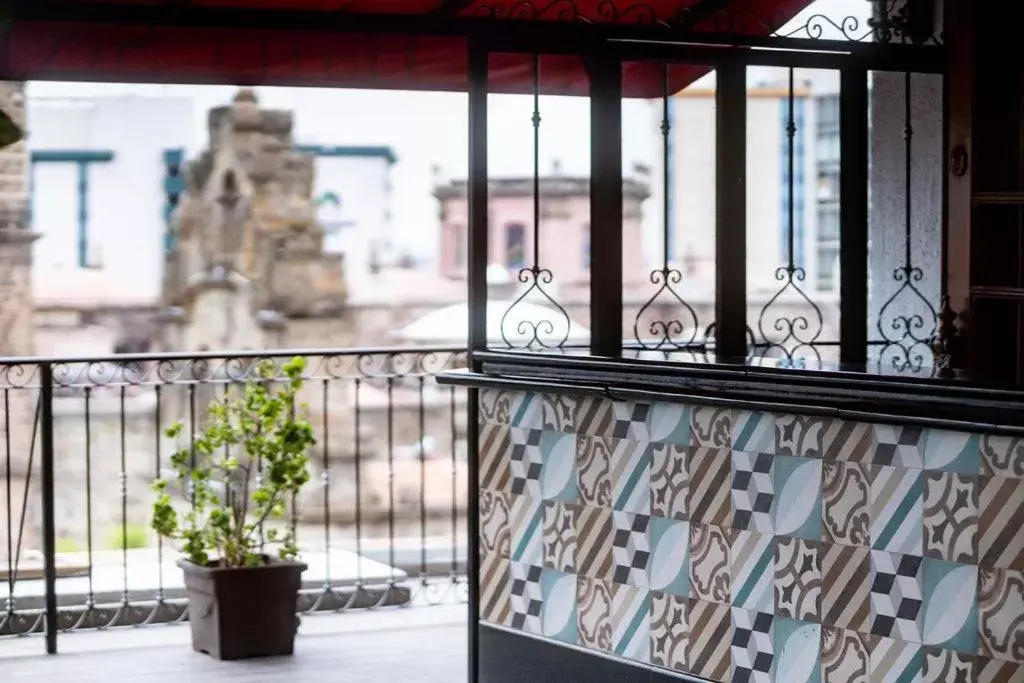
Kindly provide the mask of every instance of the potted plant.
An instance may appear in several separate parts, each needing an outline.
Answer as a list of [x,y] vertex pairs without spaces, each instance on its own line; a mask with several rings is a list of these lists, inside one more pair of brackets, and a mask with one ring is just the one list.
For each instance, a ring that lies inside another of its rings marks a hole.
[[[175,476],[188,501],[181,511],[172,502],[167,480],[156,480],[152,527],[160,536],[177,544],[184,556],[177,564],[183,569],[194,650],[224,660],[292,654],[297,627],[296,602],[306,564],[299,563],[294,524],[286,523],[278,529],[298,491],[309,480],[308,451],[315,441],[310,423],[297,414],[295,398],[303,383],[304,359],[295,357],[280,368],[272,361],[260,361],[242,391],[230,386],[223,397],[209,406],[207,422],[185,447],[173,453],[170,460]],[[184,433],[180,421],[166,432],[171,439]]]

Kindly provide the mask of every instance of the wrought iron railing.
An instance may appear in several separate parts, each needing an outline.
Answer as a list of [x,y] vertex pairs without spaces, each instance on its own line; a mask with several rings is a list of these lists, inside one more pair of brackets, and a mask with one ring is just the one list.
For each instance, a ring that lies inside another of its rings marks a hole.
[[435,383],[437,373],[465,366],[465,349],[445,347],[142,355],[71,359],[0,359],[0,606],[0,637],[44,633],[54,643],[59,631],[186,621],[187,606],[175,562],[178,552],[149,531],[152,481],[168,472],[170,454],[180,446],[164,433],[173,422],[183,420],[185,437],[201,426],[206,406],[230,387],[250,379],[262,358],[280,364],[298,355],[307,359],[302,399],[318,440],[311,458],[313,479],[290,513],[305,560],[309,565],[298,608],[303,612],[343,611],[351,608],[464,599],[465,392]]

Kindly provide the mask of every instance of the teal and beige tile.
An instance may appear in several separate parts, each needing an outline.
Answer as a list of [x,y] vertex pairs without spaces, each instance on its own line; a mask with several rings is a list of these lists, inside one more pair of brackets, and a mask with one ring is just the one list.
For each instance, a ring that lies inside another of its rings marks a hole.
[[919,470],[894,467],[872,466],[871,501],[871,542],[872,548],[905,554],[923,555],[923,472]]
[[651,638],[650,629],[651,599],[647,590],[581,577],[577,584],[579,642],[586,647],[603,651],[646,664],[650,659]]
[[612,513],[610,509],[587,506],[581,506],[577,511],[577,548],[575,565],[578,573],[586,577],[611,581],[614,567],[612,549],[614,534]]
[[776,415],[774,425],[774,454],[779,455],[819,458],[823,457],[825,450],[825,438],[832,420],[828,418],[798,415]]
[[691,442],[691,420],[692,408],[686,405],[678,404],[659,403],[651,406],[648,414],[647,437],[652,442],[671,444],[678,446],[688,446]]
[[664,443],[651,443],[647,446],[650,453],[651,463],[650,485],[651,491],[651,513],[656,516],[683,520],[688,519],[687,502],[689,487],[689,480],[687,460],[689,456],[689,447]]
[[716,526],[690,522],[690,596],[708,602],[715,602],[727,605],[731,603],[730,573],[730,550],[732,530]]
[[584,435],[576,435],[576,448],[578,483],[578,495],[580,502],[591,506],[611,508],[614,502],[613,491],[612,462],[613,440],[608,438]]
[[874,436],[871,424],[832,419],[828,423],[823,440],[824,450],[824,458],[828,460],[839,460],[869,464],[873,455],[874,445]]
[[868,632],[870,615],[870,566],[869,551],[864,548],[823,543],[820,548],[821,558],[822,591],[820,620],[822,624],[853,631]]
[[543,394],[542,399],[542,428],[551,431],[574,432],[577,406],[577,397],[561,394]]
[[511,479],[510,466],[512,451],[512,445],[510,429],[507,425],[483,423],[480,430],[479,471],[479,482],[481,488],[507,493],[510,489]]
[[902,555],[873,549],[870,553],[871,571],[871,618],[870,632],[875,635],[910,642],[921,643],[923,593],[923,558],[911,555]]
[[975,673],[975,657],[954,651],[926,646],[924,650],[924,658],[922,678],[922,683],[974,683],[977,679]]
[[480,544],[482,552],[509,558],[511,551],[511,528],[510,524],[511,512],[509,498],[503,493],[486,489],[481,489],[479,501],[480,531]]
[[774,453],[774,434],[775,416],[771,413],[743,411],[733,411],[732,420],[731,448],[736,451],[741,451],[751,453]]
[[873,429],[873,448],[871,458],[871,463],[876,465],[912,468],[923,468],[923,454],[922,450],[924,429],[917,426],[904,425],[900,426],[881,424],[874,424]]
[[510,559],[520,562],[540,566],[542,562],[543,520],[543,510],[541,501],[525,496],[512,496],[510,511],[511,545]]
[[678,595],[656,592],[651,592],[650,632],[651,642],[650,648],[651,656],[651,664],[680,672],[687,671],[686,653],[689,639],[688,613],[689,599]]
[[518,392],[510,395],[509,406],[509,424],[514,427],[535,430],[543,430],[544,399],[540,394]]
[[575,399],[574,430],[577,434],[592,436],[612,436],[615,421],[613,403],[610,399],[593,396],[580,396]]
[[541,497],[547,500],[556,500],[564,502],[576,502],[578,495],[578,481],[576,453],[576,439],[573,434],[555,431],[542,431],[540,438],[539,449],[542,463],[539,486]]
[[732,605],[759,612],[774,613],[774,539],[771,535],[734,529],[730,554],[730,567],[731,601]]
[[774,681],[790,683],[821,683],[821,628],[819,624],[781,617],[776,617],[773,626],[773,637],[775,652]]
[[612,481],[612,507],[617,510],[646,514],[651,514],[651,454],[648,443],[631,439],[612,439],[611,477]]
[[822,510],[821,503],[822,461],[817,459],[781,456],[774,458],[774,488],[775,496],[774,519],[774,531],[776,535],[792,536],[814,541],[820,540],[822,536]]
[[823,465],[822,498],[823,538],[827,542],[851,546],[869,547],[870,543],[870,478],[866,466],[854,462],[834,461],[825,461]]
[[716,448],[700,447],[693,447],[687,460],[689,481],[688,503],[688,517],[693,522],[723,526],[731,524],[731,501],[730,497],[731,465],[731,451]]
[[871,654],[870,664],[871,668],[870,683],[922,683],[922,678],[924,663],[924,654],[922,646],[918,644],[886,637],[879,637],[875,641]]
[[650,521],[650,540],[651,554],[649,570],[649,586],[651,590],[685,597],[689,596],[689,522],[683,521],[654,517]]
[[710,406],[700,406],[693,409],[691,415],[692,445],[720,449],[731,449],[732,443],[733,410]]
[[615,401],[612,405],[614,423],[610,436],[617,439],[627,439],[643,441],[650,441],[648,424],[651,410],[651,405],[643,403],[623,402]]
[[731,484],[732,524],[733,528],[766,533],[772,533],[774,526],[773,521],[774,497],[773,466],[774,456],[768,453],[752,453],[733,450],[732,455],[732,477]]
[[535,635],[542,635],[542,622],[543,600],[542,583],[543,569],[539,566],[513,561],[510,565],[511,582],[510,597],[510,624],[512,628]]
[[981,438],[978,434],[935,429],[924,429],[923,441],[924,468],[930,470],[938,470],[976,476],[980,472],[981,453],[980,446]]
[[542,610],[541,615],[541,634],[547,638],[572,645],[578,644],[577,614],[577,581],[575,575],[545,568],[541,575]]
[[[870,660],[872,646],[876,637],[850,630],[822,626],[821,662],[822,683],[871,683],[870,673],[871,669]],[[777,678],[778,683],[783,683]]]
[[980,564],[986,567],[1024,570],[1024,486],[1024,479],[1009,479],[997,477],[985,477],[980,482],[979,505],[979,542]]
[[612,580],[617,583],[646,588],[649,583],[649,569],[651,557],[651,519],[649,515],[636,514],[619,511],[612,511],[612,526],[613,530],[612,549],[613,569]]
[[565,572],[575,572],[575,560],[577,549],[577,538],[576,534],[578,506],[558,501],[545,501],[543,505],[543,566]]
[[773,641],[773,623],[775,619],[772,614],[753,611],[733,606],[731,610],[732,622],[732,638],[730,644],[732,675],[734,681],[745,681],[749,683],[771,683],[775,652]]
[[925,645],[974,655],[978,650],[978,566],[957,564],[934,558],[925,558],[923,562],[923,586],[924,610],[921,625],[921,642]]
[[479,392],[479,416],[480,422],[485,423],[508,425],[510,420],[512,401],[516,393],[497,389],[484,389]]
[[820,543],[787,537],[781,537],[776,540],[774,566],[774,589],[775,611],[777,615],[804,621],[816,621],[820,619],[821,609],[822,575]]
[[1024,683],[1024,664],[983,657],[977,657],[974,662],[974,667],[976,674],[976,683]]
[[590,649],[608,652],[613,650],[613,629],[611,620],[614,592],[614,585],[608,582],[584,576],[577,576],[578,634],[579,644]]
[[541,451],[541,443],[544,432],[538,429],[514,428],[510,430],[511,440],[510,471],[511,475],[510,492],[517,496],[526,495],[537,499],[541,499],[541,481],[543,462]]
[[479,591],[480,617],[484,622],[507,627],[510,623],[511,614],[510,607],[511,585],[510,562],[507,558],[491,553],[484,553],[481,558]]
[[978,563],[979,523],[979,478],[950,472],[930,471],[925,473],[923,512],[923,548],[925,556],[961,563]]
[[981,440],[981,474],[985,475],[1019,479],[1024,478],[1024,438],[1020,437],[989,435],[982,435]]
[[978,610],[979,608],[979,620],[980,654],[985,657],[1024,664],[1024,598],[1024,573],[1014,570],[981,568],[980,572]]
[[720,683],[726,683],[732,680],[731,671],[731,639],[732,621],[730,606],[699,600],[691,600],[688,609],[688,622],[690,629],[686,655],[688,673]]

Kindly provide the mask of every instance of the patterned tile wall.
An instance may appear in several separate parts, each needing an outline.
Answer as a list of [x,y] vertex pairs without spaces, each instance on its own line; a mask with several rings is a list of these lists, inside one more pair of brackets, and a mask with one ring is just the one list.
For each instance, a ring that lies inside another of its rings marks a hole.
[[481,618],[487,622],[716,681],[799,683],[1024,683],[1024,439],[670,404],[629,404],[594,398],[487,391],[481,394]]

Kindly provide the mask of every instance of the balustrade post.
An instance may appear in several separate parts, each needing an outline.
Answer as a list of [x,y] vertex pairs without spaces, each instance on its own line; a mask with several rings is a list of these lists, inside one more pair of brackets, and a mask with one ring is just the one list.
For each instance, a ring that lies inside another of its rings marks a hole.
[[42,533],[44,564],[45,608],[45,631],[46,653],[57,654],[57,634],[56,553],[54,476],[54,432],[53,409],[53,369],[51,363],[44,363],[40,365],[41,401],[40,422],[41,440],[41,459]]

